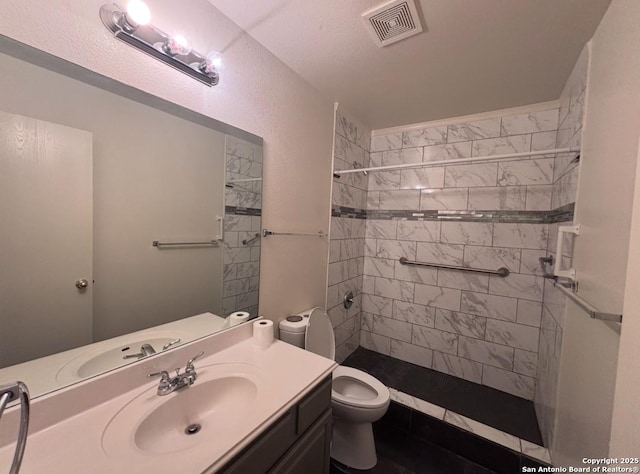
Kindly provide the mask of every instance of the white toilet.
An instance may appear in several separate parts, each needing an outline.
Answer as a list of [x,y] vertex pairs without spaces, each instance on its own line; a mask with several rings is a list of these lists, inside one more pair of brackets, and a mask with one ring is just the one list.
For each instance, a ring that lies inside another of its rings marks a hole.
[[[386,413],[390,400],[389,390],[379,381],[365,372],[347,367],[340,366],[333,371],[332,394],[333,424],[333,437],[331,449],[331,457],[343,464],[356,469],[371,469],[376,465],[377,459],[371,422],[377,421]],[[320,308],[314,308],[295,316],[291,316],[279,323],[281,340],[328,358],[335,360],[335,338],[331,322],[325,311]]]

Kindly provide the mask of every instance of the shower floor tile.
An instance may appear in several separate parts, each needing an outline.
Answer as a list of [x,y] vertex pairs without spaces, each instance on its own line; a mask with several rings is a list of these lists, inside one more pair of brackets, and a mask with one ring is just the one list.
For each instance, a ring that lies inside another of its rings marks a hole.
[[397,390],[518,437],[540,446],[543,444],[534,409],[533,402],[497,390],[429,369],[425,368],[360,347],[344,361],[343,365],[353,367],[367,372],[389,387]]

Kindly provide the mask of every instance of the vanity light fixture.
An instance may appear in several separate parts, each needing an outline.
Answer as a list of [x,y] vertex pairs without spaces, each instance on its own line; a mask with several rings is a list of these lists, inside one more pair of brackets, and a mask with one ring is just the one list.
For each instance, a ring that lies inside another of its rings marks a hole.
[[125,11],[115,4],[107,4],[102,6],[100,10],[100,17],[104,25],[120,40],[209,86],[213,86],[219,84],[219,72],[221,68],[221,56],[219,52],[213,51],[206,55],[201,54],[191,48],[190,42],[182,35],[169,35],[158,28],[150,24],[151,14],[146,4],[140,0],[130,0]]

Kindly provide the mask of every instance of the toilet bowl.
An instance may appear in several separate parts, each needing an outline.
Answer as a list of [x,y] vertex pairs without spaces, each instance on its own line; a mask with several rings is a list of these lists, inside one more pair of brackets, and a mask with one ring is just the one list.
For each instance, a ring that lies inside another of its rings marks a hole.
[[[372,424],[383,416],[388,409],[390,397],[389,390],[379,381],[370,375],[354,368],[340,366],[333,371],[332,392],[333,434],[331,449],[331,457],[343,464],[358,469],[372,469],[377,462]],[[320,308],[314,308],[298,315],[290,317],[280,323],[280,338],[284,341],[331,359],[335,360],[335,338],[331,322],[325,311]]]

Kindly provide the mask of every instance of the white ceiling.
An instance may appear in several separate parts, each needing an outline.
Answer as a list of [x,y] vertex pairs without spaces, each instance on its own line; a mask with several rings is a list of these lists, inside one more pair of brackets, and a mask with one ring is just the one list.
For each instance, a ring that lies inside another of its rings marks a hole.
[[591,37],[611,0],[417,0],[425,32],[384,48],[375,45],[361,18],[360,14],[388,0],[208,0],[301,76],[332,100],[340,102],[347,110],[373,129],[377,129],[476,113],[557,99],[568,76],[584,45]]

